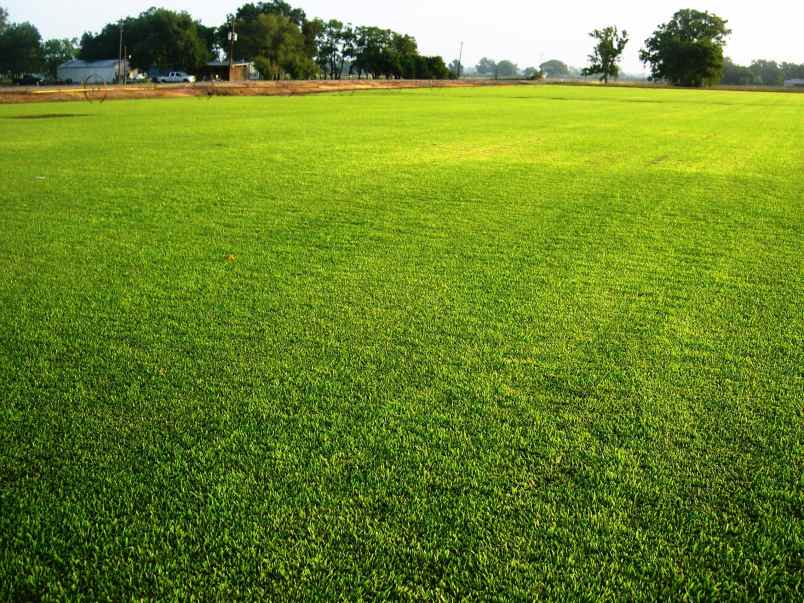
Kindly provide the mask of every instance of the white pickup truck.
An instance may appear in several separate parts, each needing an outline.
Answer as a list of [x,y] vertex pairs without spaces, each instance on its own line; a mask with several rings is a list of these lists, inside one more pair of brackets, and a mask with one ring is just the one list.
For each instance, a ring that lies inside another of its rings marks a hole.
[[196,80],[195,76],[190,75],[184,72],[170,72],[166,75],[163,75],[158,77],[157,79],[159,83],[194,83]]

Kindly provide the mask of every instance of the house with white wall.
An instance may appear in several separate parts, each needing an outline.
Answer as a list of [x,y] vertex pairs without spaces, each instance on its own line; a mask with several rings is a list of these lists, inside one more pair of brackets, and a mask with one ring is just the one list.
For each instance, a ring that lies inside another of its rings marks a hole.
[[57,69],[57,76],[60,81],[79,84],[87,83],[91,84],[112,83],[120,80],[122,75],[127,73],[129,68],[128,61],[111,60],[91,61],[86,61],[75,59],[62,64]]

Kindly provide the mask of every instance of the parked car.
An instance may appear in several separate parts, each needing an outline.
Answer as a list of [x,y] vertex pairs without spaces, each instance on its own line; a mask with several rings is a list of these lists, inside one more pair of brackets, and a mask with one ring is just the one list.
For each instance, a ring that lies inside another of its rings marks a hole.
[[35,75],[27,74],[16,80],[15,83],[22,86],[39,86],[42,82],[42,78]]
[[170,72],[166,75],[159,76],[157,79],[159,83],[194,83],[196,80],[195,76],[190,75],[184,72],[174,71],[175,72]]

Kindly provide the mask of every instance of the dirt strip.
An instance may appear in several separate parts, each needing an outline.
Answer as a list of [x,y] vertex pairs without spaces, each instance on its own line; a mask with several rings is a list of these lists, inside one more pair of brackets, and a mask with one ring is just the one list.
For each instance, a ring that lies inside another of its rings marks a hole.
[[306,81],[215,83],[204,82],[193,84],[169,85],[144,84],[96,86],[25,87],[0,87],[0,104],[66,101],[96,101],[151,98],[200,97],[211,96],[283,96],[370,90],[428,88],[470,87],[519,84],[524,82],[502,82],[490,80],[453,81],[445,80],[353,80],[335,81],[314,80]]
[[[540,82],[516,80],[478,80],[342,80],[274,81],[219,83],[204,82],[193,84],[142,84],[97,86],[21,87],[0,87],[0,104],[66,101],[83,101],[102,102],[106,100],[224,96],[285,96],[340,92],[426,88],[444,88],[527,85],[602,86],[598,82],[553,80]],[[804,93],[804,88],[716,86],[702,89],[707,90]],[[672,88],[662,84],[624,81],[608,83],[610,87],[657,89]]]

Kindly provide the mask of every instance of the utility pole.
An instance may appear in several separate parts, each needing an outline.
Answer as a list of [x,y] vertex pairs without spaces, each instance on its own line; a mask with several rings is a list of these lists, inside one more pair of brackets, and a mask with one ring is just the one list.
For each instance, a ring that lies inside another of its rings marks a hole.
[[462,56],[463,51],[464,47],[464,42],[462,41],[461,40],[460,45],[458,63],[458,79],[461,79],[463,73]]
[[119,24],[119,50],[118,73],[118,83],[122,82],[124,78],[124,69],[123,60],[124,56],[123,49],[123,33],[124,23],[122,19],[120,19]]
[[237,40],[237,36],[235,28],[235,18],[233,15],[231,23],[231,29],[228,36],[230,44],[229,53],[229,79],[230,83],[233,79],[234,73],[234,57],[235,43]]

